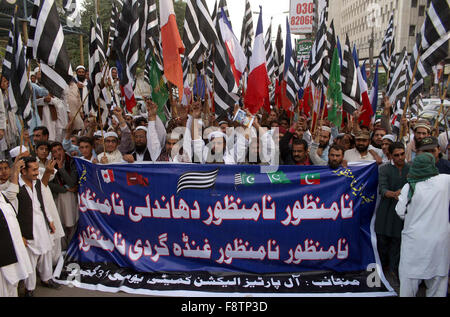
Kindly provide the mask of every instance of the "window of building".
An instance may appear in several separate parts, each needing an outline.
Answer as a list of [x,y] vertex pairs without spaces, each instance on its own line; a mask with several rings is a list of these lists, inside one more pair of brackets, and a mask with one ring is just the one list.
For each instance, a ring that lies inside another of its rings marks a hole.
[[418,4],[418,1],[416,0],[412,0],[411,2],[411,6],[412,8],[416,8]]
[[425,15],[425,7],[426,6],[423,5],[419,6],[419,14],[417,14],[421,17]]
[[414,25],[410,25],[409,32],[409,36],[415,36],[415,32],[416,26]]

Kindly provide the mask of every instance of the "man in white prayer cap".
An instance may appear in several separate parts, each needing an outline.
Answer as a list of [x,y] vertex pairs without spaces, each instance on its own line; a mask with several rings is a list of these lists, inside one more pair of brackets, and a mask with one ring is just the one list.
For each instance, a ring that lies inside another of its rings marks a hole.
[[[81,105],[85,115],[89,115],[89,104],[94,104],[93,99],[92,91],[88,80],[86,74],[86,68],[80,64],[76,69],[76,75],[66,91],[66,101],[68,105],[71,114],[76,114]],[[73,127],[74,130],[82,130],[84,126],[80,111],[74,120]]]
[[104,136],[105,147],[105,151],[98,155],[98,160],[101,164],[105,164],[122,163],[124,162],[122,154],[118,149],[119,143],[119,138],[116,132],[111,131],[105,133]]
[[208,141],[209,141],[208,145],[204,147],[203,154],[203,163],[218,164],[235,164],[235,161],[232,155],[228,152],[227,147],[227,142],[226,144],[227,136],[223,132],[219,131],[213,131],[208,136]]

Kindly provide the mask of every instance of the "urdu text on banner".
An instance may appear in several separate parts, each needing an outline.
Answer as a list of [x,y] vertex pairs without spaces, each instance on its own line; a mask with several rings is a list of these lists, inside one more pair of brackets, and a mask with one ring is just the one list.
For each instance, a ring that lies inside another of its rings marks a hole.
[[259,166],[141,164],[125,165],[95,165],[80,159],[75,159],[80,177],[79,200],[80,217],[77,231],[70,245],[66,259],[80,263],[109,263],[139,272],[182,272],[197,271],[220,272],[244,272],[257,274],[322,271],[345,272],[365,271],[369,265],[376,262],[371,225],[375,209],[378,173],[376,164],[331,170],[326,167],[308,167],[282,166],[274,173],[261,173]]

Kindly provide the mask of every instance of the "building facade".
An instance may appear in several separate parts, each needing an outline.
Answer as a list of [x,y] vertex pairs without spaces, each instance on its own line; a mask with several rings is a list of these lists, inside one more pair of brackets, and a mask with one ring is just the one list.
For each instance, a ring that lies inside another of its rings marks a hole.
[[356,45],[361,60],[366,60],[370,61],[371,53],[371,41],[373,37],[373,57],[374,65],[379,55],[388,24],[392,13],[394,13],[395,53],[400,53],[404,46],[410,54],[416,42],[416,36],[420,31],[425,18],[429,0],[330,0],[329,5],[329,13],[328,22],[334,21],[335,30],[341,41],[345,41],[346,34],[348,34],[350,42]]

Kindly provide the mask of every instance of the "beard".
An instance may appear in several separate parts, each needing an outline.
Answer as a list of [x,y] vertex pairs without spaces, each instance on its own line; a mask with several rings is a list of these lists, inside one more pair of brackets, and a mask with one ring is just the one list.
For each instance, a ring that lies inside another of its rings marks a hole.
[[79,82],[84,82],[86,78],[86,76],[84,75],[77,75],[77,78]]
[[330,161],[329,163],[329,167],[334,170],[339,168],[341,165],[342,164],[336,161]]
[[360,153],[365,152],[368,150],[369,146],[367,145],[368,146],[364,145],[356,145],[356,148]]
[[329,144],[329,142],[323,143],[324,142],[319,142],[319,148],[321,149],[325,149]]
[[145,144],[143,145],[135,145],[135,148],[136,152],[142,154],[140,153],[144,153],[147,147],[147,145]]

